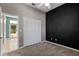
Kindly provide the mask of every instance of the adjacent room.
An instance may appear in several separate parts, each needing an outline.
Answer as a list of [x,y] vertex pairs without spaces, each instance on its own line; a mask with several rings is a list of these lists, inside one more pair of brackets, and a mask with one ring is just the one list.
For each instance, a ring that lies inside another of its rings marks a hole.
[[3,56],[79,56],[79,35],[78,37],[79,33],[79,3],[0,3],[0,55]]

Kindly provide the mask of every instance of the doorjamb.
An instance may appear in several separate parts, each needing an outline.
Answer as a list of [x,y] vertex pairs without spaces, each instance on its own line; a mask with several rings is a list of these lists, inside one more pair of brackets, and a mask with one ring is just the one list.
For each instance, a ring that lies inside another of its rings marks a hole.
[[[17,35],[18,43],[19,41],[19,16],[16,16],[15,14],[15,16],[11,14],[5,13],[3,13],[3,15],[6,22],[6,16],[12,17],[16,18],[18,23],[17,26]],[[6,42],[6,38],[4,38],[4,43],[3,46]],[[18,44],[18,50],[19,48],[19,43]],[[2,54],[3,56],[3,52],[2,50]],[[10,29],[10,24],[9,27]],[[6,30],[6,28],[4,29]],[[5,32],[6,32],[7,31],[5,31]],[[9,33],[10,35],[10,32]],[[6,37],[6,36],[5,35],[5,37]],[[3,51],[3,48],[2,49]]]

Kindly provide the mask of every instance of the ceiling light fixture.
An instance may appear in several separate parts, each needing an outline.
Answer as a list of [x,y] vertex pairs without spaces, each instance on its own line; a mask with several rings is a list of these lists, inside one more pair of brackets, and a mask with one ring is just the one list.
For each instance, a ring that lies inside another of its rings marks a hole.
[[51,7],[50,3],[41,3],[37,6],[40,7],[43,5],[49,8],[48,9],[52,8]]
[[49,3],[45,3],[44,2],[45,6],[49,6]]

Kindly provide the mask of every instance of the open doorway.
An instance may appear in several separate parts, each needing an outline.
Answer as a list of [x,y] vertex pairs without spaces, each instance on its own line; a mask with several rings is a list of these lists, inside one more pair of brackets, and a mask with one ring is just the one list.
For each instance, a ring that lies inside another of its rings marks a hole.
[[4,19],[5,19],[4,26],[4,46],[3,44],[4,50],[3,52],[4,54],[15,50],[19,48],[19,44],[18,41],[19,43],[18,38],[18,17],[9,15],[3,15],[5,16]]

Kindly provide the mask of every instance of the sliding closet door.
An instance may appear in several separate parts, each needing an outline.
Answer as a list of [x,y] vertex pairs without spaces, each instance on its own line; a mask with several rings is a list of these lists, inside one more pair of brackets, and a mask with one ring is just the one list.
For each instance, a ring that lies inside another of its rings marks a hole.
[[28,18],[24,18],[24,46],[31,45],[37,43],[41,41],[41,21],[37,19]]

